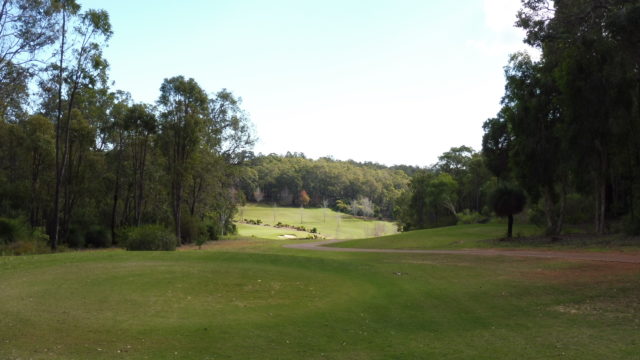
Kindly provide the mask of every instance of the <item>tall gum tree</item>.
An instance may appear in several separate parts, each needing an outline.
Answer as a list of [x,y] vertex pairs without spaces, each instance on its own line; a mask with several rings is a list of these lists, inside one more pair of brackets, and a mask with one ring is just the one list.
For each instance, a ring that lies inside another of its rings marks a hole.
[[181,223],[185,181],[190,172],[195,156],[203,141],[206,130],[207,120],[209,113],[209,100],[205,92],[194,79],[186,79],[182,76],[177,76],[164,81],[160,89],[161,94],[158,103],[160,110],[159,120],[161,129],[161,147],[166,159],[166,169],[171,183],[170,200],[176,235],[181,240]]
[[[58,0],[52,2],[59,19],[58,28],[58,47],[56,52],[57,62],[50,65],[51,83],[55,84],[56,91],[55,98],[56,107],[55,114],[56,133],[55,142],[55,185],[53,211],[49,231],[52,250],[57,249],[60,234],[61,202],[62,188],[68,174],[71,128],[71,121],[77,94],[84,88],[91,88],[102,82],[106,82],[106,72],[108,65],[102,56],[102,46],[113,35],[108,14],[105,10],[89,10],[82,12],[79,4],[73,0]],[[69,213],[67,209],[63,212]]]

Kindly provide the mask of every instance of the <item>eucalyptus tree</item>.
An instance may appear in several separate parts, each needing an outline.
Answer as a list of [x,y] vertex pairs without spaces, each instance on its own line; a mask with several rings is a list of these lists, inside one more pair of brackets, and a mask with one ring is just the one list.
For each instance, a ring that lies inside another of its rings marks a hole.
[[[241,107],[241,99],[236,98],[231,92],[224,89],[215,94],[208,102],[208,115],[205,119],[205,126],[202,143],[195,157],[191,171],[187,179],[187,203],[191,217],[203,217],[207,211],[225,212],[223,209],[234,208],[235,204],[231,206],[221,204],[230,199],[238,199],[238,196],[230,197],[216,189],[237,188],[244,172],[240,165],[245,161],[255,141],[249,118]],[[221,210],[216,208],[222,206]],[[214,199],[217,195],[218,199]]]
[[57,1],[37,0],[0,0],[0,120],[7,118],[15,118],[16,112],[20,112],[28,97],[28,82],[38,71],[41,63],[47,59],[44,50],[55,43],[59,35],[57,28],[59,6]]
[[52,226],[50,230],[51,247],[55,250],[58,244],[60,221],[60,201],[62,187],[68,172],[72,122],[76,98],[80,90],[106,84],[106,72],[108,65],[102,56],[102,46],[108,41],[112,34],[108,13],[103,10],[89,10],[82,12],[79,4],[74,0],[60,0],[53,2],[57,17],[58,45],[56,52],[57,60],[49,66],[51,85],[41,83],[45,91],[56,91],[52,96],[52,101],[55,105],[54,115],[56,128],[55,147],[55,158],[56,180],[53,203]]
[[185,79],[182,75],[164,80],[160,90],[161,94],[158,103],[160,112],[159,119],[161,130],[160,140],[162,150],[166,159],[166,170],[171,182],[170,201],[176,236],[181,240],[181,228],[182,206],[184,199],[184,188],[187,177],[196,155],[203,141],[207,126],[207,119],[209,115],[209,100],[205,92],[194,79]]
[[637,139],[628,135],[639,129],[640,116],[637,105],[640,93],[637,71],[640,61],[637,35],[640,31],[640,2],[623,0],[600,1],[574,0],[552,2],[547,0],[525,1],[519,15],[518,25],[527,31],[526,42],[543,50],[541,63],[544,76],[551,80],[557,88],[557,94],[552,98],[562,124],[557,131],[565,148],[581,155],[565,160],[563,166],[581,174],[587,173],[591,176],[576,176],[576,187],[584,192],[590,187],[595,205],[595,230],[599,233],[606,231],[606,214],[615,215],[614,208],[629,207],[622,196],[619,204],[614,204],[613,193],[630,192],[632,200],[637,181],[632,179],[626,190],[614,190],[625,178],[636,178],[640,150]]
[[134,211],[135,225],[141,225],[146,202],[145,191],[148,160],[153,138],[157,132],[158,125],[154,110],[151,106],[144,104],[133,104],[127,111],[125,117],[125,121],[130,134],[131,164],[133,174],[134,202]]
[[25,137],[23,145],[26,157],[25,161],[29,168],[28,176],[29,182],[29,201],[28,209],[30,226],[35,227],[41,225],[50,208],[50,183],[53,176],[54,161],[53,157],[54,151],[54,128],[51,120],[41,115],[34,115],[21,122],[24,132]]

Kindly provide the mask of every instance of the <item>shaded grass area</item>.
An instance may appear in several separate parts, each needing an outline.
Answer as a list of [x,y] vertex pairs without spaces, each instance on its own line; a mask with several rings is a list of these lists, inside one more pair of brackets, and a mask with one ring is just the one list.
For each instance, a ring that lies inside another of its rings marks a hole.
[[229,241],[210,246],[208,251],[183,251],[168,253],[133,253],[121,251],[86,252],[36,256],[0,258],[0,358],[67,359],[252,359],[413,359],[436,358],[459,359],[535,359],[560,357],[570,359],[628,359],[640,353],[640,267],[625,265],[610,265],[546,260],[459,256],[428,256],[413,254],[360,254],[307,252],[273,246],[274,241]]
[[[250,204],[240,208],[235,220],[247,219],[254,220],[260,219],[265,224],[273,226],[279,222],[295,226],[304,226],[308,229],[317,228],[318,232],[326,238],[337,239],[351,239],[380,236],[397,233],[396,224],[387,221],[367,220],[342,213],[336,212],[330,209],[312,208],[306,209]],[[252,231],[256,228],[239,229],[239,235],[261,237]],[[287,228],[277,231],[289,231]]]
[[640,238],[627,237],[622,235],[612,235],[598,236],[582,233],[577,229],[568,228],[569,233],[555,237],[548,237],[541,235],[545,230],[530,224],[514,224],[514,239],[505,240],[506,224],[495,222],[486,224],[458,225],[454,226],[413,231],[377,238],[372,238],[353,240],[329,245],[333,247],[352,248],[401,249],[455,249],[478,248],[537,248],[560,249],[577,249],[593,251],[613,250],[640,250]]
[[[495,247],[496,245],[503,244],[507,246],[511,244],[517,245],[517,239],[507,242],[495,241],[506,234],[506,225],[499,223],[460,225],[413,231],[377,238],[361,239],[332,244],[331,246],[349,248],[407,249],[448,249],[481,248]],[[538,234],[542,231],[533,225],[515,224],[514,229],[514,236],[529,236]]]

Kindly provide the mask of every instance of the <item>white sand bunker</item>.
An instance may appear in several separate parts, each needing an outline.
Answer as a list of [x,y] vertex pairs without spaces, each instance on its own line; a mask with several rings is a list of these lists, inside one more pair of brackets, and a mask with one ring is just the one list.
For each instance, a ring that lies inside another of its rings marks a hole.
[[297,236],[289,234],[285,234],[287,235],[282,235],[278,236],[278,238],[285,239],[296,239],[297,237]]

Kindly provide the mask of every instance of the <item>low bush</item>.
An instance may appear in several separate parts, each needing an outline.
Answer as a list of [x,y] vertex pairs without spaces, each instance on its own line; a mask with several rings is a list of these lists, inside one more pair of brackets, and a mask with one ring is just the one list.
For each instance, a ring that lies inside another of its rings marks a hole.
[[630,216],[632,215],[627,215],[623,220],[623,229],[624,231],[627,235],[636,236],[640,235],[640,220],[637,216],[635,217]]
[[112,246],[112,239],[111,234],[109,229],[99,226],[93,226],[85,232],[84,237],[84,242],[87,247],[101,248],[110,247]]
[[50,252],[48,244],[49,238],[41,228],[31,228],[21,219],[0,218],[0,255],[25,255],[46,253]]
[[183,243],[193,243],[205,239],[209,236],[207,226],[203,221],[195,217],[189,215],[182,217],[181,226],[181,235]]
[[18,218],[17,219],[0,217],[0,244],[8,244],[23,240],[28,240],[30,237],[30,232],[29,227],[22,219]]
[[83,230],[78,226],[72,225],[69,229],[69,233],[68,233],[66,241],[69,247],[77,249],[84,248],[86,244],[85,243],[85,235]]
[[0,245],[0,255],[33,255],[38,254],[49,253],[50,249],[47,242],[41,240],[35,239],[28,240],[19,240],[15,242],[5,245]]
[[248,224],[255,225],[260,225],[262,224],[262,220],[260,219],[252,220],[254,219],[244,219],[244,222]]
[[125,232],[125,248],[130,251],[171,251],[175,250],[178,242],[174,234],[162,225],[142,225],[142,226],[130,228]]
[[457,214],[458,224],[473,224],[480,223],[483,221],[487,222],[488,218],[477,212],[471,211],[468,209],[466,209],[462,212]]
[[594,216],[594,202],[590,197],[582,196],[578,194],[570,194],[566,197],[564,221],[568,224],[584,224],[592,222]]

